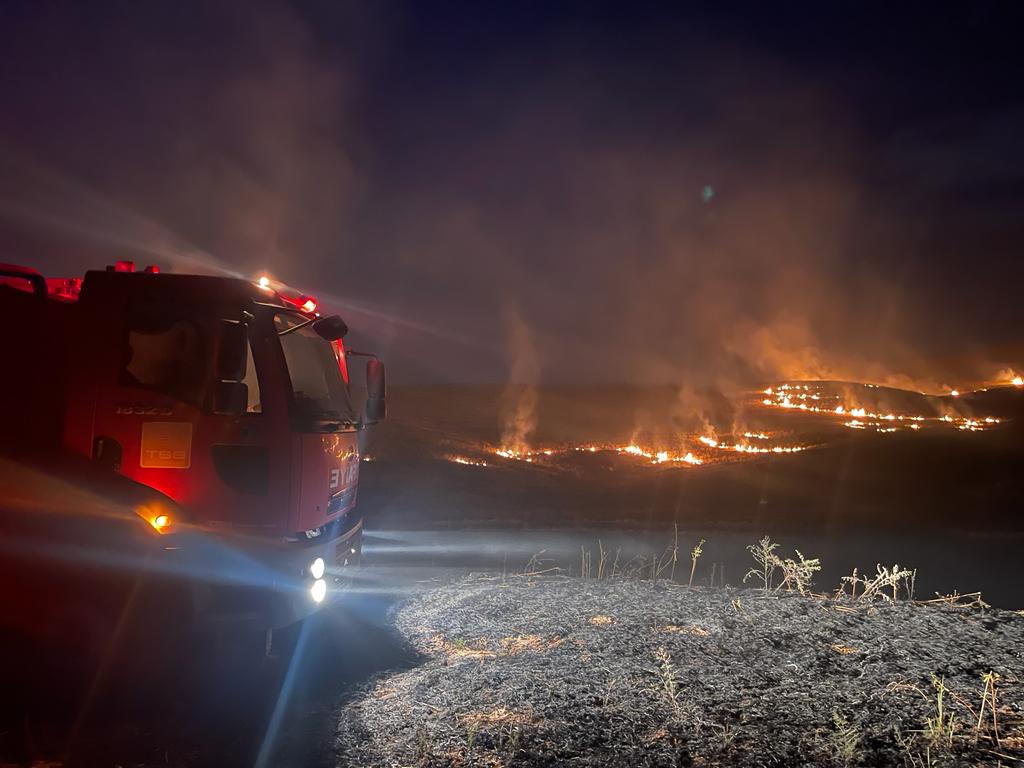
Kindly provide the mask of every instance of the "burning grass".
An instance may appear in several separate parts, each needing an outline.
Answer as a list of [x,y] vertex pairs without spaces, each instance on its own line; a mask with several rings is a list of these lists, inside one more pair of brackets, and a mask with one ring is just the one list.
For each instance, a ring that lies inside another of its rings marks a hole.
[[[461,445],[458,452],[443,456],[447,461],[467,466],[496,468],[513,462],[551,470],[579,470],[580,460],[590,456],[605,462],[625,462],[640,466],[689,469],[755,459],[773,459],[818,448],[840,439],[846,430],[884,434],[933,432],[941,430],[980,432],[993,430],[1008,421],[1005,416],[982,412],[986,407],[976,398],[987,390],[941,395],[932,395],[871,385],[819,381],[782,383],[737,398],[743,416],[734,416],[732,424],[715,426],[705,417],[702,432],[675,431],[658,439],[644,438],[638,429],[628,441],[547,444],[531,448],[524,441],[513,446],[482,443]],[[812,424],[794,417],[801,415],[814,418]],[[779,417],[790,427],[779,429]],[[1003,389],[1019,389],[1004,383]]]
[[340,765],[745,765],[749,764],[892,765],[1009,765],[1024,760],[1024,615],[987,608],[978,596],[952,595],[923,603],[911,601],[912,571],[894,566],[863,577],[855,572],[831,595],[813,592],[811,568],[798,577],[791,569],[816,560],[783,556],[768,538],[751,547],[758,589],[689,587],[663,578],[573,578],[531,568],[521,576],[476,576],[433,589],[411,599],[396,613],[397,628],[421,658],[418,667],[381,676],[352,698],[340,713],[337,745]]
[[632,442],[624,445],[606,444],[563,445],[536,449],[514,449],[483,444],[461,446],[462,453],[443,455],[445,461],[471,467],[499,467],[504,462],[515,462],[548,469],[564,469],[578,461],[580,456],[593,456],[604,461],[620,461],[635,465],[668,468],[672,467],[691,468],[732,462],[746,458],[776,456],[801,452],[817,446],[813,444],[771,444],[769,436],[763,433],[749,434],[721,440],[703,435],[692,435],[679,438],[686,447],[679,449],[656,446],[645,446]]
[[[764,389],[760,404],[767,408],[810,414],[817,414],[837,419],[847,428],[863,430],[868,429],[881,433],[892,433],[904,430],[918,431],[924,426],[941,427],[950,426],[962,431],[978,432],[998,426],[1003,420],[991,415],[976,415],[971,412],[969,406],[949,402],[946,396],[931,396],[903,391],[885,390],[885,395],[878,395],[879,388],[872,385],[851,385],[839,386],[826,382],[785,383]],[[898,400],[899,405],[882,407],[887,399]],[[961,394],[958,390],[952,390],[947,397],[959,398]],[[897,391],[899,396],[888,394]]]

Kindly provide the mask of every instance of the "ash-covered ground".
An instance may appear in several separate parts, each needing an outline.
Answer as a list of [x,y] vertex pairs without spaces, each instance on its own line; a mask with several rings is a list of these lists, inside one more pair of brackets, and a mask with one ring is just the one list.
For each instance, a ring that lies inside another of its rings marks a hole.
[[1009,765],[1024,760],[1024,616],[1014,612],[949,605],[851,601],[731,589],[689,588],[663,580],[474,576],[421,592],[398,609],[395,626],[421,659],[411,668],[381,675],[360,688],[340,711],[337,738],[339,766],[759,765]]

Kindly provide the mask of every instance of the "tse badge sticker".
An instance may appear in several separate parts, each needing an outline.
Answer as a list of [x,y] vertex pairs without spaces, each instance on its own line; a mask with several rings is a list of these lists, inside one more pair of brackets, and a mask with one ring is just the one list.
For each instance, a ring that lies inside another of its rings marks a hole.
[[192,433],[192,424],[188,422],[143,422],[140,457],[140,467],[145,468],[184,469],[190,468]]

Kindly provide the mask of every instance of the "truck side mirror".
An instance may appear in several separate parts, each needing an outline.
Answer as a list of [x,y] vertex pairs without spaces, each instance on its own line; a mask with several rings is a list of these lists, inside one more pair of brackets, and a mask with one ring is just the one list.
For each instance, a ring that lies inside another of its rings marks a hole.
[[347,325],[341,317],[337,315],[330,315],[332,316],[323,317],[313,322],[312,327],[315,332],[323,339],[333,342],[343,338],[347,334],[348,330]]
[[245,323],[229,320],[221,320],[220,328],[216,375],[217,381],[228,381],[239,382],[245,378],[248,358],[248,330]]
[[238,416],[246,413],[248,402],[248,386],[242,381],[218,381],[215,387],[213,407],[214,413],[221,415]]
[[367,423],[376,423],[383,420],[386,416],[386,383],[385,366],[381,361],[372,357],[367,363],[366,374],[367,389],[366,418]]

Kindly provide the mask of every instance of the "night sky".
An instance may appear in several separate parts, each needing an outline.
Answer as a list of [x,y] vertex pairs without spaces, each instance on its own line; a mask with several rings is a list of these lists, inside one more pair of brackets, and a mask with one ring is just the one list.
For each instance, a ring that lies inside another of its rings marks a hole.
[[0,226],[7,260],[65,276],[124,257],[183,269],[257,276],[262,270],[318,296],[350,321],[357,343],[385,354],[395,382],[501,382],[507,378],[555,383],[625,381],[736,385],[783,376],[838,376],[945,386],[956,376],[993,376],[999,367],[1024,365],[1021,334],[1024,227],[1024,4],[715,3],[703,8],[666,3],[325,2],[97,3],[4,2],[0,19]]

